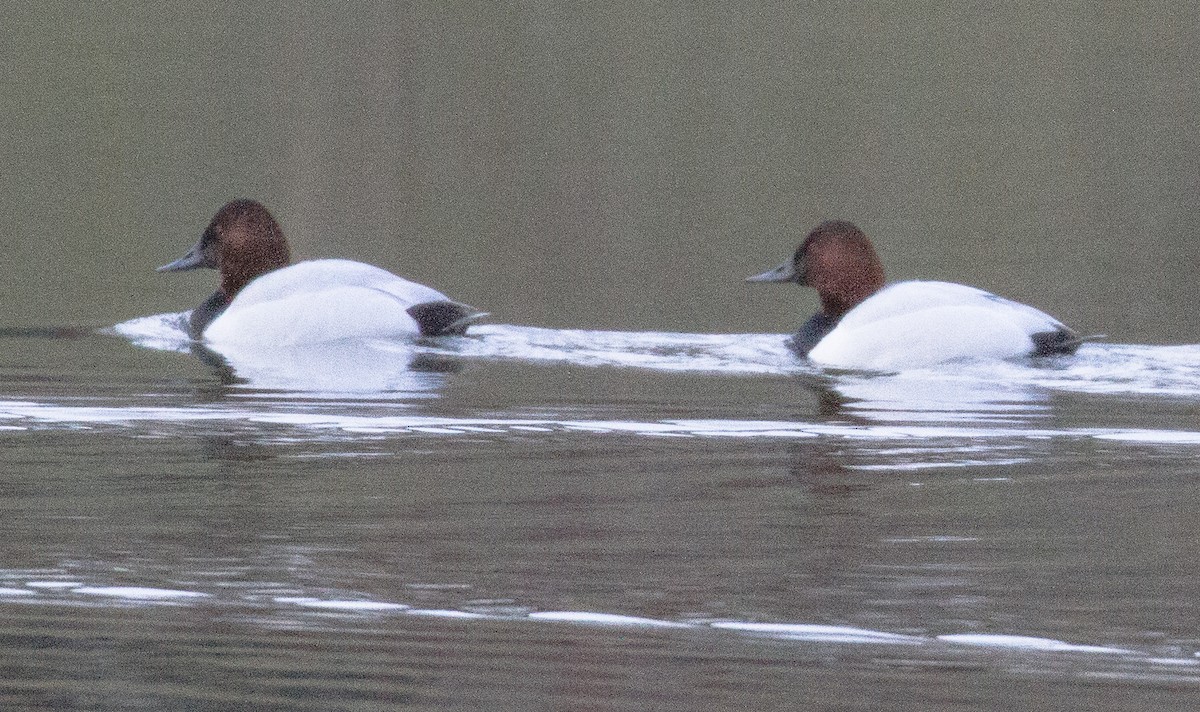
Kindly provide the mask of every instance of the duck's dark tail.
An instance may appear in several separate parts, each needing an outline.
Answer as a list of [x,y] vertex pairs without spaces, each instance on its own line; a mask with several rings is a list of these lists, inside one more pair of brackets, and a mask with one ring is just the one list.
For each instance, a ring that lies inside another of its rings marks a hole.
[[1105,338],[1105,335],[1093,335],[1081,336],[1065,326],[1053,331],[1040,332],[1030,335],[1034,345],[1033,356],[1068,355],[1073,354],[1084,342]]
[[472,307],[448,300],[421,303],[411,306],[406,311],[417,323],[423,336],[463,335],[469,325],[489,315]]

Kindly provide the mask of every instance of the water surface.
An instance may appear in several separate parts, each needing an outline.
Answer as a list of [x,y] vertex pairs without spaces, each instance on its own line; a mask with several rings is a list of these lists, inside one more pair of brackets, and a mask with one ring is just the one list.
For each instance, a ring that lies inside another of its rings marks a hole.
[[[120,677],[137,674],[140,684],[79,689],[68,679],[51,686],[21,657],[12,660],[14,699],[219,705],[221,699],[251,699],[268,708],[304,708],[310,689],[337,705],[408,701],[418,706],[512,706],[525,693],[544,701],[624,707],[785,703],[799,686],[883,685],[878,693],[851,697],[865,709],[916,685],[927,704],[946,705],[960,694],[1008,683],[1031,697],[1090,695],[1099,679],[1142,705],[1200,681],[1200,641],[1194,629],[1197,545],[1186,524],[1200,494],[1193,485],[1200,430],[1195,425],[1200,348],[1087,344],[1075,358],[976,364],[898,374],[822,374],[790,357],[782,335],[581,332],[490,324],[469,336],[413,345],[380,342],[298,353],[264,377],[214,367],[191,354],[173,313],[74,338],[11,337],[4,377],[20,397],[0,401],[9,531],[0,602],[19,623],[10,649],[50,634],[55,658],[82,672],[115,655]],[[361,367],[386,379],[359,391],[327,372],[334,361],[343,375]],[[110,372],[68,371],[86,353]],[[207,671],[165,687],[183,669]]]
[[[1031,8],[691,4],[310,4],[167,8],[42,3],[10,9],[0,30],[6,112],[0,181],[0,528],[0,702],[13,709],[788,709],[1194,709],[1200,672],[1197,455],[1200,450],[1200,324],[1197,320],[1197,12],[1172,2]],[[1084,333],[1107,334],[1069,359],[971,363],[890,375],[820,372],[795,359],[783,341],[817,306],[809,291],[746,285],[740,279],[779,262],[818,220],[853,219],[873,237],[891,276],[975,284],[1044,309]],[[214,289],[212,273],[154,274],[193,243],[215,210],[230,197],[259,198],[278,215],[297,256],[358,258],[432,285],[495,316],[467,337],[419,343],[374,342],[214,356],[186,342],[177,319]]]

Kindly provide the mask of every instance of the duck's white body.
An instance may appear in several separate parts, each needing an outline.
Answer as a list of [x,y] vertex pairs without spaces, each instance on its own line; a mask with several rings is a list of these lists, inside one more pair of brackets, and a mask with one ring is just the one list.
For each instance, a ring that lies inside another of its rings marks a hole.
[[807,354],[811,360],[824,366],[868,370],[892,370],[922,367],[953,360],[977,358],[1005,358],[1032,355],[1036,349],[1034,334],[1066,330],[1062,322],[1039,310],[966,285],[932,281],[906,281],[885,287],[851,309]]
[[403,279],[379,267],[344,259],[325,259],[302,262],[260,275],[240,290],[227,308],[203,330],[204,341],[214,344],[284,346],[356,338],[414,337],[421,333],[419,324],[406,310],[417,304],[451,300],[447,296],[429,287]]

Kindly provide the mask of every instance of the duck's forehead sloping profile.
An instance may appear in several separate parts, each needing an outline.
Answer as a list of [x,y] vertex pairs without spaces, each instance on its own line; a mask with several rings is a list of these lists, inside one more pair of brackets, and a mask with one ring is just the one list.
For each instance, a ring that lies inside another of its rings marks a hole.
[[819,252],[823,255],[836,256],[840,251],[850,255],[874,255],[874,249],[869,239],[855,224],[844,221],[828,221],[819,225],[810,232],[800,247],[797,256]]
[[244,233],[283,236],[272,214],[260,202],[249,200],[234,200],[224,205],[214,216],[205,232],[206,237],[211,234],[214,239],[228,236],[232,238],[240,237],[237,233]]
[[883,274],[882,265],[870,241],[863,232],[850,223],[840,222],[824,223],[810,233],[796,255],[797,266],[802,266],[808,284],[819,289],[844,289],[848,286],[861,283],[872,285],[876,288],[882,286]]
[[205,248],[216,253],[222,280],[222,291],[231,298],[256,277],[289,264],[291,260],[290,251],[282,230],[269,211],[260,202],[249,200],[235,200],[224,205],[213,218],[201,241]]
[[873,277],[876,271],[882,272],[882,266],[877,255],[869,241],[840,236],[836,238],[817,241],[810,245],[803,257],[810,271],[817,270],[849,276],[860,275],[864,277]]
[[214,216],[202,239],[206,242],[219,242],[225,257],[240,257],[248,259],[262,259],[265,255],[270,263],[278,263],[281,257],[286,264],[289,256],[287,243],[279,224],[265,207],[255,201],[239,200],[228,203]]

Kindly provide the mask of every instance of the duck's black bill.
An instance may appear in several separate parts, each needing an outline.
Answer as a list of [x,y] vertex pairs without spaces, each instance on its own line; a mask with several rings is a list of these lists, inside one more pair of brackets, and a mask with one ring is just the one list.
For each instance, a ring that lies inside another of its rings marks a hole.
[[186,254],[182,257],[172,262],[157,268],[157,272],[164,272],[183,271],[201,268],[211,268],[215,269],[217,266],[204,251],[199,243]]
[[801,280],[792,261],[789,260],[775,268],[766,272],[746,278],[745,281],[750,282],[800,282]]

